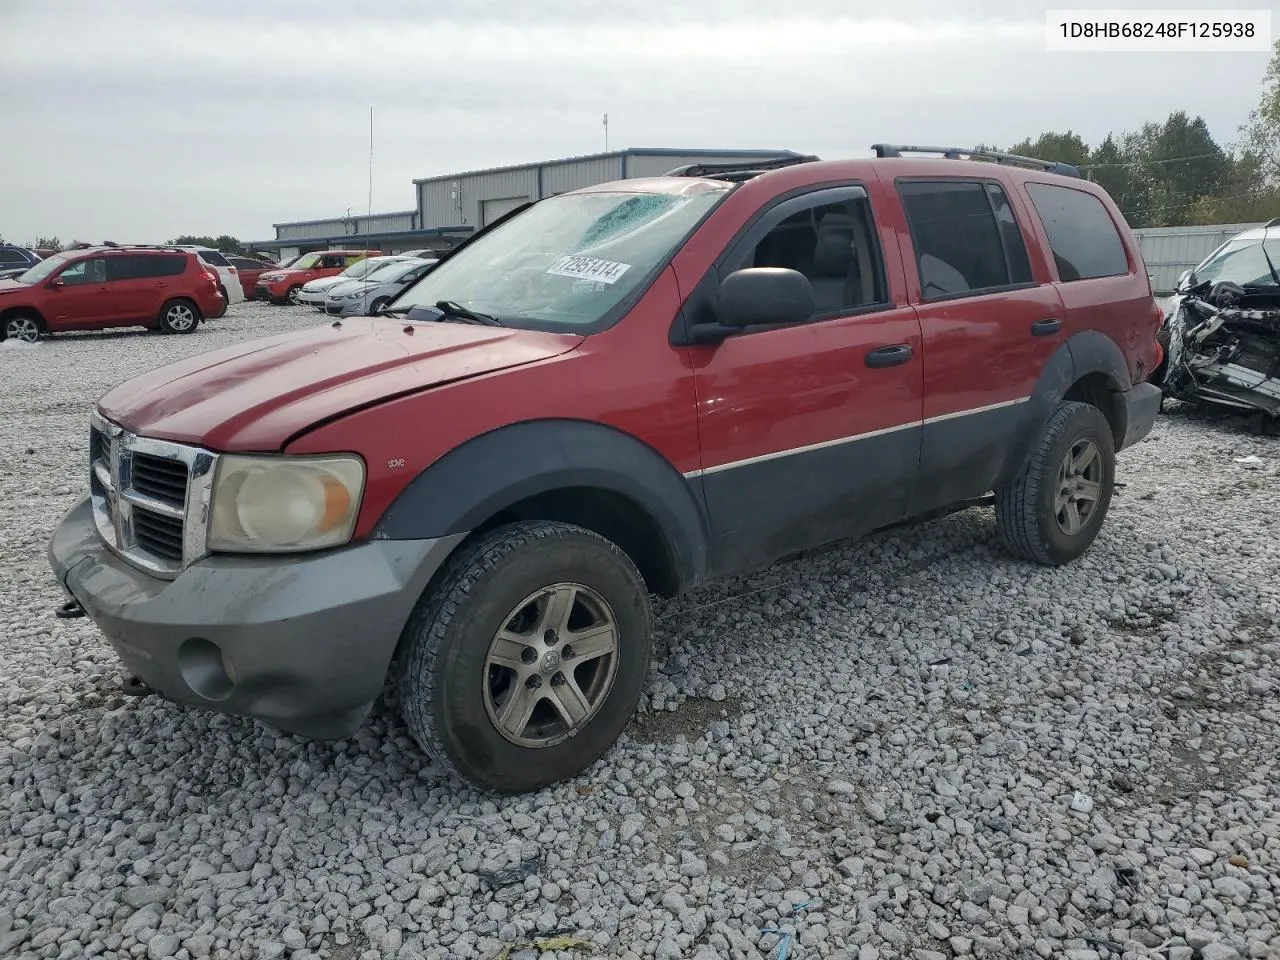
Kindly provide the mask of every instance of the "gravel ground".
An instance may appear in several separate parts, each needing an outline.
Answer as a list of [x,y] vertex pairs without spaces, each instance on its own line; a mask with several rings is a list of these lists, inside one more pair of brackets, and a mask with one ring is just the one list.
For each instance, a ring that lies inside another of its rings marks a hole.
[[[492,958],[509,945],[516,960],[557,957],[760,958],[814,958],[1066,957],[1280,958],[1280,735],[1280,443],[1190,408],[1170,409],[1147,442],[1122,456],[1113,513],[1091,554],[1056,572],[1013,563],[996,549],[991,512],[980,509],[817,554],[663,604],[648,701],[619,747],[575,783],[499,802],[448,783],[412,745],[390,707],[382,707],[356,740],[309,744],[254,723],[118,695],[118,665],[89,621],[57,621],[50,612],[62,599],[44,560],[48,532],[84,482],[86,418],[94,397],[136,371],[227,342],[320,322],[310,310],[243,304],[189,338],[130,333],[65,337],[30,348],[0,347],[0,700],[0,958]],[[540,953],[519,944],[554,935],[572,938]]]

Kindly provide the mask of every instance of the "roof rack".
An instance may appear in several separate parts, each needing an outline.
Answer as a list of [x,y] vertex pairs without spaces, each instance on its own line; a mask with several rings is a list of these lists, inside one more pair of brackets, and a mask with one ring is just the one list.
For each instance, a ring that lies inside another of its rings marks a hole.
[[718,179],[736,182],[748,180],[767,172],[803,163],[820,161],[816,155],[796,155],[758,161],[746,162],[695,163],[679,167],[667,172],[664,176]]
[[991,160],[1003,164],[1027,167],[1061,175],[1079,178],[1081,174],[1076,166],[1056,161],[1051,161],[1014,154],[976,148],[944,147],[901,145],[878,143],[871,146],[878,158],[900,157],[905,153],[916,153],[939,154],[948,159],[959,159],[963,158]]

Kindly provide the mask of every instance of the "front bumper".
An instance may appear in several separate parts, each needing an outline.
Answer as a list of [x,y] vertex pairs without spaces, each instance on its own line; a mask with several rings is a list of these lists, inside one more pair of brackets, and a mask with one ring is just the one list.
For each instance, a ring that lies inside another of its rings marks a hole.
[[311,555],[247,557],[211,556],[193,564],[172,581],[153,578],[110,552],[95,531],[87,496],[78,502],[59,523],[48,546],[52,569],[63,587],[100,629],[128,671],[167,699],[220,712],[259,719],[288,732],[321,739],[346,737],[357,729],[382,690],[386,672],[404,626],[427,583],[462,537],[406,541],[373,541]]
[[1123,441],[1118,449],[1124,449],[1140,441],[1150,433],[1160,409],[1162,393],[1159,387],[1149,382],[1139,382],[1122,394],[1126,412],[1126,427]]
[[307,305],[319,308],[323,308],[326,294],[322,291],[308,291],[304,289],[299,291],[297,298],[298,303]]

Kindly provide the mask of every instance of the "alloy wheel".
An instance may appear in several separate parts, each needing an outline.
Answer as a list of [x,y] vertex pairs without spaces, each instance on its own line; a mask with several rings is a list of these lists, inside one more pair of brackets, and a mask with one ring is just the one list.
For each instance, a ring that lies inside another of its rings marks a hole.
[[34,318],[26,316],[18,316],[10,319],[5,326],[5,332],[6,338],[28,343],[34,343],[38,341],[40,334],[40,326]]
[[1089,522],[1100,498],[1103,464],[1098,446],[1093,440],[1084,438],[1073,444],[1062,461],[1058,472],[1054,508],[1056,522],[1063,533],[1072,536],[1079,534]]
[[192,328],[195,324],[195,315],[190,307],[180,304],[175,304],[169,308],[166,314],[166,320],[170,328],[176,332],[184,332]]
[[599,711],[613,684],[618,662],[618,626],[612,610],[600,595],[582,584],[556,583],[531,594],[512,609],[490,643],[486,658],[483,695],[487,716],[504,738],[521,747],[546,747],[559,743],[581,731]]

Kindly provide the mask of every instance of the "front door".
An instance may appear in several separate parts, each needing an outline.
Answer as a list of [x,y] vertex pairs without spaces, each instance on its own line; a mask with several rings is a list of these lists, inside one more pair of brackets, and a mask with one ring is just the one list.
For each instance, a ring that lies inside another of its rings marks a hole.
[[50,280],[51,294],[48,301],[51,305],[47,319],[51,331],[62,329],[92,329],[110,325],[118,316],[110,294],[111,285],[108,281],[105,257],[90,257],[74,262]]
[[[754,266],[788,267],[806,274],[815,292],[816,313],[801,324],[747,330],[718,344],[689,347],[695,379],[702,464],[700,473],[714,536],[714,565],[720,573],[745,569],[812,546],[860,534],[904,517],[918,468],[922,398],[922,368],[918,320],[910,305],[893,303],[879,234],[867,190],[852,185],[817,190],[782,200],[741,234],[699,287],[700,291],[735,269]],[[688,307],[700,310],[697,293]]]

